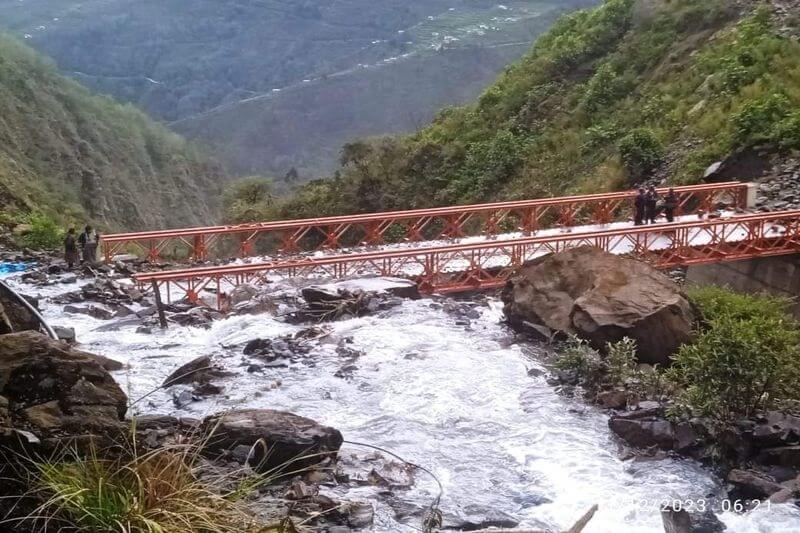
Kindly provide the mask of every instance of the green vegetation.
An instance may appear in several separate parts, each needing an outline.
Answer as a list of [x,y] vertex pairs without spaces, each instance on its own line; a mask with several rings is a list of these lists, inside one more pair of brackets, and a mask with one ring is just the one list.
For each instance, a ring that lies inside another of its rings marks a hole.
[[271,215],[274,204],[273,183],[271,179],[258,177],[251,177],[238,180],[227,187],[223,196],[223,207],[227,223],[238,223],[256,220],[265,220]]
[[742,13],[728,0],[676,0],[645,5],[631,0],[606,0],[600,7],[566,16],[536,42],[529,54],[507,70],[472,106],[443,109],[433,123],[412,136],[360,141],[345,148],[341,169],[333,179],[307,184],[274,210],[274,215],[284,217],[387,210],[490,200],[601,191],[624,187],[657,173],[677,184],[697,182],[711,163],[755,146],[772,154],[800,147],[800,42],[780,36],[768,8]]
[[38,490],[49,498],[42,506],[41,512],[51,520],[91,533],[118,531],[127,533],[206,532],[223,532],[256,531],[245,513],[198,481],[188,460],[181,452],[160,450],[128,461],[106,460],[93,455],[85,457],[76,454],[72,459],[38,464]]
[[614,386],[624,386],[628,380],[636,375],[637,370],[636,347],[636,341],[627,337],[616,343],[609,343],[607,346],[606,365],[608,372],[608,376]]
[[247,506],[246,499],[261,488],[285,476],[290,477],[301,472],[276,471],[259,474],[243,469],[220,473],[214,469],[204,469],[201,451],[204,441],[190,441],[143,452],[134,442],[123,443],[107,450],[69,448],[49,459],[21,458],[22,470],[27,471],[30,490],[24,497],[41,503],[26,517],[14,518],[0,524],[17,524],[30,525],[34,531],[55,529],[93,533],[276,533],[296,531],[289,517],[272,524],[262,523]]
[[682,347],[667,375],[677,385],[679,405],[692,412],[727,419],[754,414],[756,410],[772,407],[783,401],[800,399],[800,330],[788,311],[790,302],[782,298],[739,294],[717,287],[705,287],[691,291],[691,296],[702,312],[703,326],[695,343]]
[[40,250],[53,250],[61,247],[65,233],[54,218],[47,215],[39,213],[32,213],[22,218],[21,224],[26,227],[26,231],[21,235],[17,239],[18,244],[31,249]]
[[592,384],[597,378],[602,369],[602,361],[599,353],[595,350],[585,341],[575,336],[571,336],[558,352],[553,364],[556,369],[562,372],[574,374],[576,378],[586,384]]
[[560,348],[552,365],[559,371],[572,374],[586,387],[591,390],[603,386],[615,388],[623,388],[633,384],[642,377],[636,359],[636,341],[626,337],[615,343],[607,343],[603,356],[585,341],[575,336],[571,336]]
[[623,164],[631,178],[635,182],[652,174],[662,161],[664,149],[654,132],[646,128],[637,128],[626,135],[618,142],[618,151]]
[[0,210],[6,212],[5,219],[22,217],[33,211],[52,217],[61,222],[94,220],[106,227],[131,229],[197,223],[212,217],[214,200],[218,193],[219,171],[181,138],[165,129],[131,106],[122,106],[106,97],[92,95],[80,85],[59,75],[54,65],[14,39],[0,35],[0,185]]

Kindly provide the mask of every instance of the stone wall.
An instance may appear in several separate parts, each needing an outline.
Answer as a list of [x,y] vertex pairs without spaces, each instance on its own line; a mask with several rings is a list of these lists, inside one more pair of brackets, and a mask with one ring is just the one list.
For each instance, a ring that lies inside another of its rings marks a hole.
[[[751,293],[766,292],[777,295],[797,298],[800,294],[800,255],[788,255],[731,262],[692,266],[688,270],[686,280],[688,284],[713,284],[726,286],[738,291]],[[795,316],[800,317],[800,301],[793,306]]]

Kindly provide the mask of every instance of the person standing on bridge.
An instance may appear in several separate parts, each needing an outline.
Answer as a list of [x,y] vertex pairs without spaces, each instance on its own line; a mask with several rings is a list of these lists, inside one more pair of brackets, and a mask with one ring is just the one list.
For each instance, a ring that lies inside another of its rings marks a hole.
[[644,188],[640,188],[636,197],[634,201],[634,221],[636,226],[640,226],[644,223],[646,198],[646,193]]
[[658,194],[653,186],[650,186],[647,191],[645,199],[645,219],[648,224],[655,224],[658,211]]
[[679,201],[676,193],[675,192],[674,188],[670,188],[664,200],[664,208],[667,220],[670,223],[674,222],[675,218],[675,212],[679,205]]
[[78,246],[75,235],[75,229],[71,227],[68,231],[64,241],[65,255],[65,260],[70,270],[73,269],[74,265],[79,261],[79,253]]

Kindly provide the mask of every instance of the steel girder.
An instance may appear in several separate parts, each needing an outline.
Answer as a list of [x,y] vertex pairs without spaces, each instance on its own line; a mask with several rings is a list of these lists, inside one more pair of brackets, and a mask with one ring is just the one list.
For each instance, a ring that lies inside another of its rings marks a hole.
[[330,256],[326,257],[279,260],[261,263],[165,271],[136,275],[135,280],[146,290],[153,282],[167,293],[168,299],[176,289],[178,295],[199,303],[201,291],[211,288],[217,295],[217,307],[224,308],[226,291],[235,286],[251,281],[268,282],[271,277],[305,277],[339,279],[371,275],[403,277],[415,280],[424,293],[447,293],[502,286],[520,266],[535,258],[581,246],[593,246],[612,253],[634,257],[660,268],[665,268],[795,253],[800,252],[800,211],[787,211],[679,223],[580,233],[566,233],[554,236],[525,238],[467,244]]
[[[543,229],[597,224],[602,225],[630,219],[634,191],[624,192],[405,211],[224,226],[107,235],[102,240],[103,256],[108,263],[123,250],[142,254],[150,262],[157,262],[170,253],[199,261],[227,255],[245,257],[254,255],[257,241],[263,242],[270,251],[284,255],[323,249],[338,249],[349,246],[375,246],[393,242],[413,242],[454,239],[475,235],[492,236],[516,231],[530,237]],[[745,208],[748,184],[731,182],[674,188],[679,198],[678,215],[712,211],[716,205],[721,203],[731,208]],[[660,189],[662,195],[667,189]]]

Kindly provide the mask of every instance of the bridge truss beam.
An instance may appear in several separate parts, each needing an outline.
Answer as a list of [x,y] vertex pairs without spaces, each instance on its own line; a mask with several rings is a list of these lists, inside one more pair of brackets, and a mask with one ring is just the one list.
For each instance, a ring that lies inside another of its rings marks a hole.
[[135,279],[144,290],[154,283],[169,299],[175,294],[201,304],[201,292],[208,291],[216,293],[218,309],[226,306],[226,291],[243,283],[267,283],[276,277],[338,279],[370,275],[405,277],[415,280],[424,293],[448,293],[500,287],[526,262],[541,256],[582,246],[593,246],[612,253],[631,256],[647,262],[659,268],[667,268],[800,252],[800,210],[697,221],[582,233],[567,233],[555,236],[535,237],[449,246],[374,252],[324,257],[283,260],[251,264],[167,271],[136,275]]
[[[338,249],[350,246],[376,246],[392,242],[418,242],[428,240],[456,239],[475,235],[492,236],[517,231],[526,236],[534,235],[542,229],[611,223],[630,219],[634,191],[416,210],[225,226],[108,235],[103,238],[102,247],[105,260],[109,263],[117,253],[127,250],[141,254],[152,262],[158,262],[166,255],[174,254],[202,261],[213,257],[252,256],[258,245],[265,250],[283,255],[309,251]],[[719,203],[731,208],[746,208],[748,185],[737,182],[681,187],[675,189],[679,199],[678,216],[712,211]],[[659,189],[660,194],[666,194],[667,189]]]

